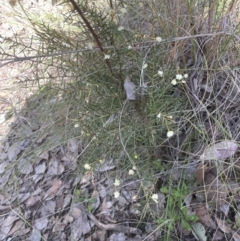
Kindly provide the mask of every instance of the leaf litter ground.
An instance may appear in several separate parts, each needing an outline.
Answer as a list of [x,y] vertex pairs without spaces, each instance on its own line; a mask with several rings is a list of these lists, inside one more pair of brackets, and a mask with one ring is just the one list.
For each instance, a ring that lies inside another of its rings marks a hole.
[[[30,97],[26,105],[32,106],[26,111],[26,106],[17,114],[23,118],[12,117],[6,124],[11,126],[9,132],[3,139],[1,145],[1,163],[0,167],[1,177],[0,183],[1,189],[0,203],[1,219],[0,240],[109,240],[156,240],[162,236],[162,229],[158,225],[148,222],[141,225],[142,211],[142,200],[147,199],[139,193],[141,189],[140,180],[133,175],[123,174],[116,185],[116,170],[117,164],[122,157],[114,159],[103,160],[93,168],[84,169],[82,164],[79,170],[79,161],[84,150],[84,144],[80,137],[65,140],[65,144],[59,144],[60,136],[52,131],[43,131],[43,127],[48,127],[46,118],[40,125],[35,125],[35,121],[40,119],[44,115],[43,111],[46,104],[50,106],[54,104],[53,98],[44,98],[40,95]],[[199,160],[184,167],[180,167],[172,170],[172,178],[179,179],[181,171],[188,178],[194,172],[199,184],[204,183],[203,188],[198,188],[186,194],[182,202],[188,208],[188,212],[194,213],[200,220],[193,225],[195,240],[202,240],[200,229],[211,231],[211,236],[216,240],[226,240],[232,236],[235,240],[239,240],[236,228],[228,222],[238,222],[239,217],[237,212],[230,212],[232,202],[238,203],[239,197],[239,188],[236,182],[226,184],[221,179],[229,175],[229,167],[222,167],[221,176],[214,166],[204,165],[204,161],[210,161],[213,157],[220,161],[230,157],[238,150],[235,141],[225,140],[208,146],[201,154]],[[166,199],[169,194],[163,190],[157,194],[157,200],[148,201],[150,211],[159,216],[163,215],[166,205]],[[185,240],[194,240],[193,235],[186,231]],[[51,146],[43,145],[50,140]],[[115,192],[119,192],[119,197],[115,197]]]

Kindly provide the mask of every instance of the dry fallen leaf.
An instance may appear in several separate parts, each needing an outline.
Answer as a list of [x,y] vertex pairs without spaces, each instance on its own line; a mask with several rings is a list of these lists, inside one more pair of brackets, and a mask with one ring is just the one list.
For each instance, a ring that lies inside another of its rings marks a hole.
[[47,217],[42,217],[44,218],[37,219],[35,220],[34,225],[37,230],[42,230],[47,227],[49,220],[49,218]]
[[48,200],[52,198],[60,187],[61,187],[62,183],[62,181],[58,179],[54,179],[51,181],[51,185],[53,185],[49,188],[44,197],[44,199],[48,198]]
[[218,227],[219,228],[220,228],[222,232],[227,233],[231,233],[232,231],[230,227],[223,221],[225,220],[218,219],[216,215],[215,214],[215,219],[217,223]]
[[30,164],[30,160],[23,158],[18,162],[17,168],[18,167],[19,172],[23,174],[29,174],[33,172],[33,167],[31,163]]
[[132,81],[131,83],[130,76],[127,76],[124,82],[124,88],[126,93],[127,99],[128,100],[136,100],[136,93],[135,95],[136,86]]
[[16,143],[12,145],[8,150],[8,157],[9,161],[11,161],[15,159],[22,150],[21,151],[20,144],[18,143]]
[[3,224],[1,228],[1,233],[5,235],[6,235],[7,238],[8,234],[10,231],[13,225],[16,220],[19,220],[19,217],[12,211],[6,219],[5,219]]
[[228,203],[224,203],[224,204],[220,206],[220,210],[226,215],[224,216],[227,216],[230,208],[230,204]]
[[66,227],[66,224],[64,223],[58,222],[56,219],[55,224],[53,228],[53,232],[63,232]]
[[219,241],[224,240],[224,235],[218,228],[214,233],[213,237],[211,241]]
[[97,189],[98,187],[99,194],[102,200],[104,200],[105,196],[106,198],[107,192],[106,187],[105,187],[101,184],[99,182]]
[[[6,160],[4,163],[3,161],[0,165],[0,174],[4,172],[5,170],[5,168],[7,165],[8,164]],[[1,160],[4,160],[2,159],[1,158],[0,156],[0,159]]]
[[238,233],[231,229],[227,223],[220,219],[215,215],[215,219],[217,223],[218,227],[222,232],[227,233],[231,233],[233,235],[232,238],[235,241],[240,241],[240,235]]
[[35,172],[36,174],[40,174],[45,173],[46,167],[46,163],[44,162],[41,164],[40,164],[34,168],[35,170]]
[[18,198],[20,202],[19,203],[21,202],[22,203],[26,201],[26,200],[30,198],[31,194],[32,193],[28,192],[26,193],[20,193],[18,194]]
[[75,139],[70,139],[68,142],[68,150],[72,152],[76,158],[78,155],[78,148],[79,150],[78,145],[78,141]]
[[119,233],[115,233],[111,234],[110,238],[108,239],[111,241],[126,241],[127,240],[125,234],[121,232]]
[[49,156],[49,155],[48,151],[41,153],[39,156],[40,159],[43,159],[48,160]]
[[72,206],[72,208],[70,214],[74,219],[71,225],[72,230],[71,237],[73,240],[77,240],[83,237],[81,236],[84,235],[90,232],[91,230],[92,225],[90,221],[88,219],[86,212],[86,210],[83,204],[76,204]]
[[[11,233],[12,237],[18,237],[23,236],[29,233],[30,233],[31,229],[30,228],[21,226],[18,230],[17,228],[21,225],[20,221],[17,221],[16,227],[14,224],[14,227],[12,229],[17,229],[13,231],[15,231],[12,235]],[[11,231],[12,234],[12,230]]]
[[72,200],[72,196],[69,194],[68,193],[64,199],[63,206],[62,208],[64,208],[68,206]]
[[49,201],[45,201],[43,202],[40,210],[41,214],[40,216],[43,217],[51,215],[55,213],[56,207],[56,202],[52,200],[47,200]]
[[36,204],[41,200],[41,198],[37,196],[31,196],[25,203],[26,206],[28,207],[32,207]]
[[91,212],[93,212],[99,207],[100,203],[100,199],[99,194],[97,190],[94,190],[91,195],[90,203],[89,204],[90,209],[91,207]]
[[201,160],[223,160],[234,155],[238,147],[238,145],[233,141],[227,140],[222,141],[217,143],[215,143],[206,148],[203,153],[200,157]]
[[0,188],[5,188],[7,183],[8,183],[9,178],[12,173],[12,170],[10,169],[8,170],[7,170],[3,173],[5,174],[1,176],[0,181]]
[[228,189],[219,179],[209,172],[208,172],[205,177],[205,189],[207,197],[207,200],[211,202],[217,203],[221,205],[222,205],[226,202],[228,191]]
[[96,230],[92,235],[93,240],[106,241],[107,239],[107,232],[104,230]]
[[205,173],[208,169],[208,167],[203,163],[205,162],[201,162],[198,167],[196,173],[196,182],[197,184],[201,184],[203,182]]
[[54,157],[49,161],[49,162],[47,174],[48,175],[50,176],[59,175],[63,173],[65,169],[62,163]]
[[195,206],[194,205],[194,209],[199,219],[199,221],[205,225],[214,229],[216,229],[216,225],[212,218],[211,217],[209,213],[209,212],[204,204],[199,204]]
[[30,237],[29,236],[30,241],[41,241],[41,234],[38,230],[34,228],[32,231],[32,233]]
[[24,223],[22,220],[17,220],[14,224],[9,233],[8,232],[8,236],[12,235],[17,231],[21,229],[23,229]]

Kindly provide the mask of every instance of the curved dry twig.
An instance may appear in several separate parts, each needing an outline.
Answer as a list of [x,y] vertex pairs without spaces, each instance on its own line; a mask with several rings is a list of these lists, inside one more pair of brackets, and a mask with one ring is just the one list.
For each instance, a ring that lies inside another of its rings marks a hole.
[[104,224],[99,221],[94,215],[88,212],[87,211],[87,216],[94,222],[96,226],[102,230],[110,230],[119,232],[128,233],[137,234],[141,234],[141,230],[138,229],[133,227],[128,227],[123,225],[117,224]]

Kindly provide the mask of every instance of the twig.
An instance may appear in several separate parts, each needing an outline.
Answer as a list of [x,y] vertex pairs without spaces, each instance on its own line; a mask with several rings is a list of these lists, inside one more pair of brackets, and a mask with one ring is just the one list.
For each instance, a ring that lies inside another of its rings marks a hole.
[[[123,48],[123,46],[108,46],[104,47],[100,47],[102,48],[96,47],[92,49],[82,49],[72,50],[64,52],[59,52],[48,54],[39,55],[24,57],[17,57],[2,59],[0,59],[0,62],[3,62],[8,61],[8,62],[1,64],[0,67],[2,67],[8,64],[16,62],[20,62],[25,61],[42,58],[65,55],[75,53],[83,52],[96,51],[100,51],[102,52],[101,49],[106,50],[109,49],[119,48]],[[240,42],[240,38],[236,34],[223,31],[219,31],[221,32],[217,32],[209,34],[201,34],[185,36],[181,37],[177,37],[169,39],[164,39],[160,42],[154,41],[147,41],[139,43],[139,44],[140,45],[135,48],[138,49],[149,48],[149,44],[153,44],[154,43],[157,45],[164,44],[162,43],[167,43],[189,39],[201,37],[213,37],[217,35],[222,35],[224,34],[234,36]]]
[[128,227],[123,225],[115,224],[104,224],[99,221],[94,215],[88,212],[87,211],[87,215],[96,225],[96,226],[102,230],[111,230],[119,232],[128,233],[137,234],[141,234],[141,230],[137,229],[138,228]]
[[[98,36],[95,32],[93,28],[87,19],[84,15],[82,11],[75,1],[74,0],[70,0],[70,1],[72,4],[74,8],[78,13],[86,25],[89,31],[92,35],[94,39],[95,40],[98,47],[103,55],[104,57],[105,55],[104,50]],[[110,63],[108,59],[105,59],[105,61],[111,73],[113,74],[112,68]]]
[[113,9],[113,5],[112,0],[109,1],[110,7],[112,9]]

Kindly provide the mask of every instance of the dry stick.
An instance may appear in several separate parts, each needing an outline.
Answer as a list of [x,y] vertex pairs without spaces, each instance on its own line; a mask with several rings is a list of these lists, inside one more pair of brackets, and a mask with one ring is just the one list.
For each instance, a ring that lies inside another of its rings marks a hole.
[[[79,49],[70,51],[62,52],[58,52],[49,54],[45,54],[25,57],[13,57],[4,59],[0,59],[0,63],[5,62],[6,63],[0,64],[0,68],[6,65],[16,62],[29,61],[34,59],[51,57],[54,56],[67,55],[67,54],[83,52],[94,51],[100,51],[102,52],[99,47],[96,47],[92,49]],[[165,39],[160,42],[154,41],[148,41],[140,43],[144,46],[137,47],[137,49],[149,48],[149,44],[154,43],[157,45],[165,43],[167,43],[189,39],[201,37],[212,37],[225,34],[225,35],[232,36],[238,40],[236,41],[240,41],[240,37],[235,34],[231,32],[223,31],[219,31],[221,32],[217,32],[204,34],[191,35],[182,37],[177,37],[169,39]],[[115,46],[105,46],[107,47],[102,47],[103,51],[105,49],[113,49],[117,47]],[[123,46],[116,46],[119,48],[123,48]],[[4,61],[9,61],[7,62]]]
[[[104,50],[98,36],[95,32],[93,28],[89,22],[85,17],[82,11],[75,1],[74,0],[70,0],[70,1],[72,4],[74,8],[78,13],[86,25],[89,31],[92,35],[97,44],[98,47],[103,55],[104,57],[105,55]],[[109,69],[111,73],[112,75],[113,73],[112,68],[110,63],[108,59],[105,59],[105,62]]]
[[110,8],[113,9],[113,5],[112,0],[110,0],[109,5],[110,3]]
[[86,211],[87,215],[91,221],[93,221],[96,225],[96,226],[102,230],[110,230],[119,232],[128,233],[137,234],[141,234],[141,230],[138,229],[133,227],[128,227],[123,225],[117,224],[106,224],[102,223],[92,214]]

